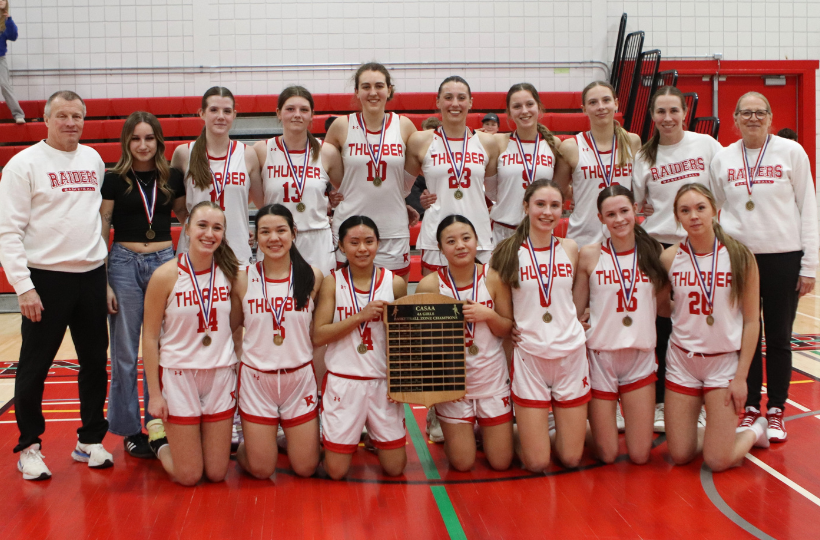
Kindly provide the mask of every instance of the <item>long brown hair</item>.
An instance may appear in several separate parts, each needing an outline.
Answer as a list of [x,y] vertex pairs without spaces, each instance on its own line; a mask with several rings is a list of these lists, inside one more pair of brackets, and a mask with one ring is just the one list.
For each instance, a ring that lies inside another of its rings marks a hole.
[[[192,179],[195,187],[201,190],[205,190],[209,189],[212,183],[212,174],[208,157],[207,150],[206,127],[204,127],[195,142],[189,157],[188,170],[188,174]],[[235,99],[231,91],[224,87],[214,86],[207,90],[202,98],[201,107],[203,111],[207,109],[208,105],[208,98],[214,96],[231,98],[235,108]]]
[[224,229],[225,233],[219,245],[214,252],[214,258],[217,265],[230,281],[234,282],[238,274],[239,264],[237,257],[229,246],[225,235],[227,232],[227,222],[223,211],[218,203],[210,201],[202,201],[194,206],[189,215],[186,227],[191,227],[194,222],[194,217],[197,212],[202,209],[214,209],[219,211],[223,216]]
[[[301,97],[308,101],[312,115],[314,108],[314,101],[312,95],[306,88],[296,85],[288,87],[278,95],[277,110],[281,110],[289,98],[296,97]],[[307,136],[312,155],[312,159],[315,160],[319,158],[321,145],[315,137],[310,131],[310,127],[308,124],[307,131]]]
[[128,175],[133,165],[133,156],[130,149],[130,143],[136,127],[141,123],[146,123],[151,127],[156,141],[157,150],[154,159],[154,165],[157,172],[157,187],[165,196],[167,204],[172,200],[174,193],[168,183],[170,175],[170,168],[165,155],[165,143],[161,125],[153,114],[143,111],[136,111],[131,114],[124,123],[120,138],[121,148],[121,155],[117,164],[110,171],[117,174],[127,183],[126,195],[133,189],[133,182]]
[[[732,280],[731,301],[734,303],[741,299],[747,284],[746,280],[749,269],[755,264],[753,255],[746,246],[729,235],[723,230],[716,217],[712,218],[712,226],[718,241],[726,247],[729,254],[732,272]],[[682,186],[677,193],[674,200],[675,219],[679,222],[677,213],[679,200],[686,192],[695,191],[707,198],[716,216],[717,216],[717,205],[713,194],[708,188],[698,183],[690,183]]]
[[[519,288],[519,272],[518,251],[529,235],[530,227],[530,216],[526,215],[517,227],[514,234],[500,243],[493,252],[489,266],[498,273],[501,280],[508,285],[514,288]],[[563,203],[563,195],[559,185],[552,180],[540,179],[531,183],[524,192],[523,203],[528,203],[535,192],[542,188],[552,188],[560,194]]]
[[[541,113],[544,113],[544,107],[541,101],[538,93],[536,89],[532,84],[524,82],[515,84],[508,90],[506,97],[506,112],[509,121],[510,115],[510,103],[512,95],[520,91],[525,91],[529,93],[537,104]],[[548,128],[539,122],[537,125],[537,129],[542,138],[548,143],[556,159],[562,158],[559,149],[560,142],[551,132]]]
[[[615,133],[618,147],[621,151],[618,157],[618,167],[625,167],[634,158],[628,133],[620,124],[617,120],[613,120]],[[612,95],[613,99],[617,99],[616,93],[612,85],[604,81],[593,81],[584,88],[582,92],[582,102],[585,107],[587,93],[593,88],[600,86],[609,89]]]
[[[634,225],[634,230],[639,270],[650,279],[657,291],[669,282],[668,274],[659,259],[663,249],[662,245],[648,234],[636,221]],[[618,184],[613,184],[600,191],[597,200],[597,208],[600,213],[604,201],[611,197],[622,196],[627,197],[634,209],[635,200],[632,191]]]
[[0,33],[4,32],[6,28],[6,20],[8,16],[9,8],[9,2],[10,1],[6,0],[6,7],[4,10],[0,11]]
[[[640,149],[641,159],[650,166],[654,166],[656,162],[658,148],[660,140],[660,134],[656,127],[652,136]],[[658,97],[668,95],[676,96],[680,99],[681,107],[685,118],[687,107],[684,95],[679,89],[673,86],[663,86],[652,96],[649,105],[650,114],[654,116],[655,108],[655,104]]]
[[376,62],[369,62],[363,64],[358,68],[353,77],[354,86],[354,90],[358,92],[359,84],[359,80],[362,74],[368,71],[372,71],[382,73],[385,77],[385,81],[389,91],[387,101],[389,101],[394,98],[395,91],[391,76],[388,70],[383,64]]

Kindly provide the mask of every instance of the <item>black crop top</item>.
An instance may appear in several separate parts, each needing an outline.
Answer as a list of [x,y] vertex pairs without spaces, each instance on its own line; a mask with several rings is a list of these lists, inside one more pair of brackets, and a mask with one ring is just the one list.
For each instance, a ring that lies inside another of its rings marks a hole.
[[[129,185],[118,173],[106,172],[101,190],[102,199],[114,201],[112,224],[115,231],[114,242],[138,242],[143,243],[171,241],[171,214],[175,199],[186,196],[182,173],[172,167],[168,185],[175,195],[169,200],[161,190],[157,190],[157,200],[151,229],[156,233],[153,239],[145,237],[149,227],[138,184],[131,173],[129,173],[133,186],[130,192],[126,194]],[[134,173],[140,178],[150,206],[156,171],[142,171]]]

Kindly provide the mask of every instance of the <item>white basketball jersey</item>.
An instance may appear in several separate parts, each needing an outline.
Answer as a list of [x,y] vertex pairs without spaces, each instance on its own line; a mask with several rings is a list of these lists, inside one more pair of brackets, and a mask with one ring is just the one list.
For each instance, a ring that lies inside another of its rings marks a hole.
[[181,254],[177,260],[178,276],[173,289],[167,300],[162,325],[159,347],[159,364],[165,369],[213,369],[231,366],[237,363],[230,324],[231,300],[231,283],[216,265],[213,290],[209,289],[211,276],[210,269],[195,275],[205,301],[212,295],[208,335],[212,339],[209,346],[203,345],[203,339],[206,335],[205,320],[200,312],[199,301],[184,258]]
[[[337,341],[328,344],[325,360],[328,371],[341,375],[369,378],[386,378],[386,347],[385,328],[382,318],[377,318],[368,322],[362,335],[359,327]],[[363,309],[368,304],[368,291],[356,290],[348,279],[348,268],[332,271],[336,284],[336,301],[333,322],[335,323],[354,315],[355,306],[351,297],[351,291],[356,294],[359,308]],[[393,301],[393,274],[389,269],[378,268],[373,300]],[[367,346],[367,352],[362,354],[357,351],[358,346],[363,343]]]
[[[367,149],[366,140],[376,150],[381,134],[368,131],[366,137],[357,119],[357,113],[348,115],[348,129],[345,145],[341,152],[344,168],[343,179],[339,190],[345,198],[334,211],[333,228],[334,237],[338,237],[339,226],[350,216],[363,215],[370,217],[377,224],[381,239],[409,237],[409,224],[406,210],[404,184],[404,168],[406,149],[401,132],[399,115],[395,113],[386,113],[387,117],[380,161],[379,171],[374,171],[374,166]],[[373,183],[377,175],[381,180],[381,185],[377,186]]]
[[[716,276],[712,276],[712,254],[696,255],[701,274],[708,288],[714,280],[715,286],[713,310],[710,312],[705,296],[700,288],[687,246],[681,243],[669,272],[675,301],[672,316],[672,326],[671,341],[686,350],[704,354],[726,353],[740,350],[743,322],[743,318],[740,301],[733,305],[730,300],[732,280],[732,271],[728,252],[724,245],[719,246]],[[714,325],[707,325],[707,316],[711,313],[714,319]]]
[[[572,174],[573,198],[575,205],[569,219],[567,237],[576,241],[580,247],[602,241],[604,237],[602,226],[597,217],[597,198],[599,194],[606,186],[604,173],[596,158],[595,150],[588,131],[575,136],[578,147],[578,163]],[[623,168],[617,165],[622,149],[618,148],[614,160],[615,165],[611,174],[611,182],[631,190],[633,165],[631,159]],[[610,171],[612,159],[612,152],[601,152],[600,156],[605,170]]]
[[[296,180],[292,174],[281,137],[275,137],[267,141],[266,159],[263,168],[264,204],[278,203],[287,207],[292,213],[297,230],[301,232],[329,228],[330,224],[327,214],[328,199],[326,192],[328,177],[322,166],[321,157],[314,159],[309,144],[307,150],[289,150],[290,158],[297,175],[305,174],[305,178],[301,198],[298,192]],[[307,172],[303,173],[305,166],[305,151],[309,152]],[[300,202],[305,205],[304,212],[299,212],[297,207]]]
[[[517,345],[525,352],[536,357],[550,359],[562,358],[585,344],[585,337],[583,328],[577,317],[572,295],[573,275],[573,265],[557,238],[555,243],[556,251],[553,262],[553,283],[550,300],[546,299],[541,287],[536,269],[533,265],[526,244],[519,248],[519,288],[512,288],[515,323],[521,331],[522,341]],[[537,262],[545,278],[547,274],[550,256],[550,247],[535,250]],[[548,324],[542,318],[548,310],[552,318]]]
[[[601,247],[600,257],[594,271],[589,278],[590,329],[586,331],[587,346],[591,349],[608,351],[626,349],[650,350],[656,347],[655,321],[656,317],[656,299],[654,286],[644,273],[637,269],[638,280],[628,306],[620,284],[622,278],[613,262],[609,245],[606,241]],[[627,294],[631,291],[633,258],[635,253],[634,249],[617,255]],[[626,327],[623,319],[628,316],[632,322]]]
[[[289,288],[288,280],[273,280],[265,278],[268,302],[266,303],[262,290],[262,282],[257,265],[248,266],[248,288],[243,300],[244,326],[243,355],[242,362],[260,371],[295,368],[304,364],[312,359],[313,353],[310,331],[314,305],[311,298],[302,310],[295,310],[296,303]],[[277,327],[272,309],[281,309],[284,303],[281,329]],[[274,345],[274,337],[277,333],[283,335],[284,340],[280,346]]]
[[[514,227],[518,225],[524,217],[523,206],[524,193],[530,182],[524,164],[524,158],[532,171],[532,159],[535,141],[520,140],[525,156],[522,157],[516,138],[518,134],[514,133],[509,140],[506,150],[501,154],[498,160],[498,180],[497,201],[490,211],[490,217],[493,221]],[[533,181],[543,179],[552,180],[554,174],[555,160],[553,152],[547,141],[539,137],[539,142],[537,152],[535,156],[535,168]]]
[[[474,333],[471,340],[465,327],[465,354],[467,373],[467,399],[479,399],[496,395],[508,385],[508,373],[506,359],[502,345],[503,340],[493,335],[487,323],[475,323],[474,328]],[[487,264],[479,269],[475,301],[494,310],[494,304],[486,285]],[[439,293],[449,297],[456,298],[447,276],[447,268],[442,268],[438,270],[439,284]],[[459,296],[461,300],[469,299],[472,287],[458,288]],[[476,345],[479,350],[478,354],[472,356],[467,350],[470,345]]]
[[671,244],[679,242],[686,237],[685,230],[675,221],[673,203],[677,192],[682,185],[689,183],[700,183],[712,189],[710,166],[714,155],[723,148],[715,139],[708,135],[685,131],[683,139],[675,145],[658,145],[655,166],[647,165],[640,152],[634,163],[632,188],[637,202],[648,201],[654,208],[654,213],[643,222],[642,226],[649,234],[662,243]]
[[[249,237],[248,208],[249,202],[250,179],[245,162],[245,144],[237,141],[231,141],[228,155],[221,158],[208,157],[211,170],[214,178],[211,179],[211,187],[207,190],[201,190],[193,185],[193,178],[187,176],[188,166],[184,171],[186,191],[186,205],[189,212],[198,203],[204,201],[218,202],[226,215],[226,227],[225,238],[242,266],[248,264],[252,253],[248,241]],[[189,238],[184,232],[180,235],[177,251],[179,253],[187,252],[189,247]],[[223,181],[225,175],[224,190],[217,201],[216,190],[213,184],[215,178],[218,183]],[[195,142],[188,143],[189,157],[193,149]]]
[[[476,133],[468,138],[464,170],[460,183],[456,177],[441,135],[437,130],[422,162],[422,174],[426,181],[429,192],[437,195],[437,201],[424,212],[417,248],[437,250],[436,231],[440,220],[452,214],[459,214],[469,219],[477,232],[478,250],[493,250],[489,213],[485,200],[484,189],[485,170],[488,159],[488,155]],[[448,139],[451,151],[457,164],[461,164],[464,139]],[[456,193],[461,193],[462,199],[456,199]]]

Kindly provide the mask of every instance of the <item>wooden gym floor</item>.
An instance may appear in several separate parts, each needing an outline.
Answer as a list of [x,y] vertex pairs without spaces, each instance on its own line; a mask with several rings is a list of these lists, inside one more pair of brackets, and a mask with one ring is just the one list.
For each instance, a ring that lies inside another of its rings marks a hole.
[[[79,419],[76,382],[76,354],[67,335],[46,385],[45,404],[47,423],[43,451],[54,478],[44,482],[22,481],[12,452],[17,436],[12,398],[15,365],[19,352],[19,315],[0,315],[0,457],[0,484],[4,492],[0,539],[131,539],[194,538],[198,539],[331,538],[335,540],[366,538],[466,538],[470,539],[591,538],[750,538],[817,539],[820,519],[820,382],[820,345],[820,336],[803,338],[793,356],[795,369],[787,413],[789,441],[766,450],[754,449],[741,467],[714,476],[699,459],[685,467],[672,467],[663,436],[657,436],[649,465],[632,466],[624,454],[614,465],[604,466],[587,456],[579,470],[567,470],[555,464],[547,474],[530,474],[515,464],[507,473],[492,472],[480,457],[472,473],[450,471],[441,445],[431,444],[424,435],[425,408],[407,406],[408,464],[405,475],[393,480],[380,475],[376,456],[360,447],[347,481],[333,482],[321,472],[311,479],[297,479],[290,473],[286,456],[280,456],[277,484],[248,478],[233,464],[224,483],[184,488],[170,482],[157,461],[136,460],[125,454],[120,437],[108,434],[104,443],[114,456],[115,467],[97,472],[71,460]],[[794,330],[796,334],[820,334],[820,297],[816,293],[801,300]]]

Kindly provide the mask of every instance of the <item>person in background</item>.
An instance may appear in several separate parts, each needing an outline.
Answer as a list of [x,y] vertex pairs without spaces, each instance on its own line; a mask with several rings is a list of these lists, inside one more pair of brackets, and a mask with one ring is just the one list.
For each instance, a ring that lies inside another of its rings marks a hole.
[[16,41],[18,36],[18,30],[16,25],[9,14],[9,7],[8,0],[0,0],[0,90],[8,107],[17,124],[25,124],[25,120],[24,113],[11,89],[9,71],[6,59],[7,47],[7,41]]
[[788,128],[784,128],[778,131],[777,136],[798,142],[798,137],[795,131]]
[[499,119],[496,113],[487,113],[482,120],[482,127],[478,130],[493,135],[499,132]]
[[[406,203],[414,208],[422,219],[425,211],[421,201],[421,197],[425,190],[427,190],[427,184],[423,175],[419,174],[416,179],[410,194],[406,198]],[[441,121],[436,117],[429,117],[422,122],[422,130],[424,131],[437,129],[441,125]]]

